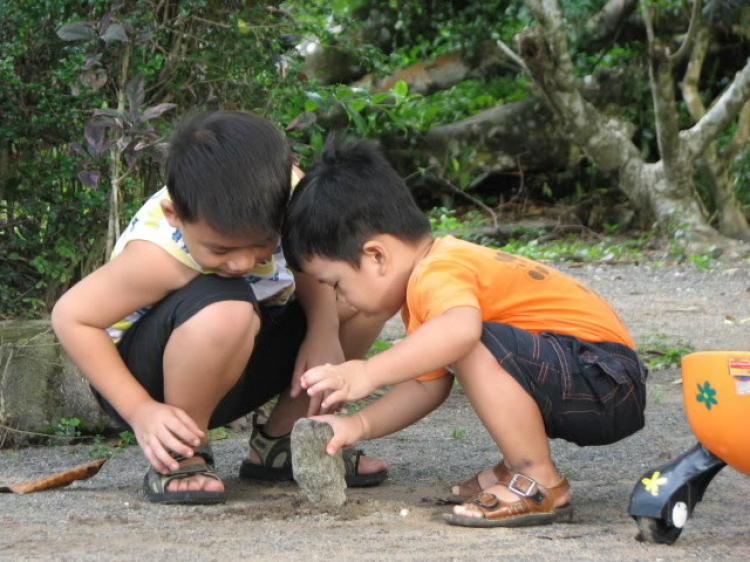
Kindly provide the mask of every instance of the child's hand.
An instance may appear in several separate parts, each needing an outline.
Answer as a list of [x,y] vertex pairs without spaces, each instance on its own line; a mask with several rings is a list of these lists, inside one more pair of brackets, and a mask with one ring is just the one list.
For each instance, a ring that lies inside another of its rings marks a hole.
[[323,416],[316,416],[310,419],[330,424],[333,430],[334,434],[326,447],[326,453],[333,456],[339,449],[353,447],[360,439],[362,435],[363,426],[356,416],[347,416],[325,415]]
[[309,370],[303,375],[301,380],[302,388],[307,390],[308,395],[313,396],[319,393],[330,392],[321,403],[321,408],[328,408],[337,403],[355,401],[370,395],[376,388],[370,381],[367,374],[366,362],[362,360],[354,360],[338,365],[325,364]]
[[[295,364],[290,393],[293,398],[303,392],[301,381],[302,375],[310,369],[325,364],[340,364],[346,360],[338,338],[317,338],[312,334],[308,334],[301,346]],[[330,413],[337,409],[338,404],[333,404],[327,408],[322,408],[321,403],[328,393],[311,395],[307,413],[308,416]]]
[[145,455],[156,470],[164,475],[179,468],[178,462],[170,455],[170,451],[186,457],[191,457],[193,453],[193,447],[198,446],[205,435],[190,416],[179,408],[150,400],[135,410],[128,420]]

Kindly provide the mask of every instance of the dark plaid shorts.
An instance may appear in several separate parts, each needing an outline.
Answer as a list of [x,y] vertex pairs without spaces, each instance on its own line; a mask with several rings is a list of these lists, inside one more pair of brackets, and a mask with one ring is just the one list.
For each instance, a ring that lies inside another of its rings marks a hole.
[[[261,316],[261,326],[249,363],[240,379],[219,403],[210,420],[210,427],[217,427],[228,423],[254,410],[282,392],[290,385],[299,348],[306,334],[306,316],[296,299],[283,306],[259,306],[252,290],[243,279],[221,277],[214,275],[201,275],[182,288],[170,294],[154,306],[126,332],[117,345],[120,355],[131,372],[153,399],[164,402],[163,354],[172,332],[209,304],[227,300],[252,302]],[[123,427],[129,426],[118,413],[95,389],[95,396],[106,413]]]
[[569,336],[546,332],[535,334],[504,324],[484,322],[482,341],[501,365],[536,401],[542,414],[547,434],[550,438],[560,438],[583,446],[611,444],[632,434],[644,427],[644,412],[646,400],[646,380],[648,372],[633,349],[621,344],[608,342],[588,343]]

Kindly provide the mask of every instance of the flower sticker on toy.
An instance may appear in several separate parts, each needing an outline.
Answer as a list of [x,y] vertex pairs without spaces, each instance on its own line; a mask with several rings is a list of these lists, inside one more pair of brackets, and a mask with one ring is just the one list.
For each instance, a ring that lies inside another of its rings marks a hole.
[[668,478],[661,476],[661,471],[655,471],[651,478],[643,478],[641,481],[647,491],[651,493],[655,497],[659,495],[659,487],[668,484]]
[[729,374],[735,379],[736,391],[738,395],[750,395],[750,357],[738,358],[729,358]]
[[713,405],[718,405],[718,401],[716,398],[717,390],[711,387],[710,382],[706,381],[703,385],[697,383],[698,393],[696,397],[698,402],[702,402],[709,411],[710,411]]

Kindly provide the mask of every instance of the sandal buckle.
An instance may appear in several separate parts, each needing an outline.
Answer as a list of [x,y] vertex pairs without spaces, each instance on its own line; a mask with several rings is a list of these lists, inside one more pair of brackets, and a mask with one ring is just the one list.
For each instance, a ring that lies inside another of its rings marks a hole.
[[492,511],[496,510],[499,506],[500,503],[498,499],[495,495],[488,493],[482,492],[474,497],[470,502],[482,508]]
[[[518,495],[524,497],[531,497],[536,495],[539,490],[538,483],[533,479],[525,475],[515,472],[507,485],[507,488]],[[522,486],[526,484],[525,489],[522,489],[519,484]]]

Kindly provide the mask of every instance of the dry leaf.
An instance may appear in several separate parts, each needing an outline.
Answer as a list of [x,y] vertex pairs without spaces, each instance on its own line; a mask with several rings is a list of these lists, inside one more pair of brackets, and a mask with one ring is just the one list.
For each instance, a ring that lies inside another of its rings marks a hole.
[[6,493],[27,494],[49,489],[67,486],[77,480],[84,480],[96,475],[107,459],[100,459],[78,466],[64,472],[58,473],[32,481],[12,486],[0,486],[0,493]]

